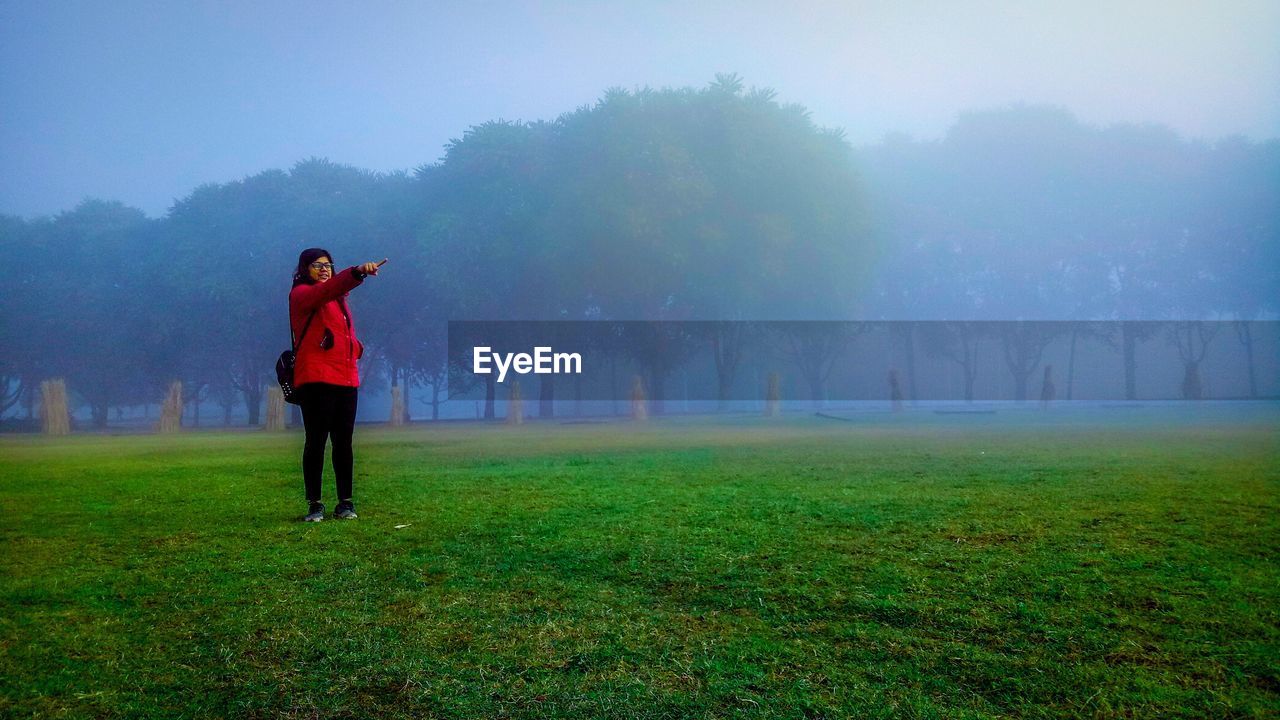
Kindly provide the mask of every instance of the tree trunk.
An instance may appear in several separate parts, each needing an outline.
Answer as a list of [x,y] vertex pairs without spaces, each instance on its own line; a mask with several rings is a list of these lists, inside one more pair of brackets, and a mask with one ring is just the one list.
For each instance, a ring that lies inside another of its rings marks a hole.
[[736,328],[730,331],[726,331],[729,326],[721,324],[716,326],[712,339],[712,349],[717,375],[717,411],[722,412],[727,409],[741,354],[742,339],[740,330]]
[[402,383],[403,405],[404,410],[403,415],[403,423],[410,423],[410,401],[411,403],[410,391],[411,383],[408,369],[402,370]]
[[261,384],[253,384],[246,387],[243,393],[248,412],[248,425],[252,426],[256,426],[260,424],[260,416],[262,396],[263,393]]
[[486,374],[485,385],[486,390],[485,394],[483,418],[487,420],[491,420],[495,418],[495,410],[494,406],[496,393],[496,382],[493,373]]
[[264,425],[264,431],[282,431],[286,430],[285,419],[285,402],[281,388],[271,384],[266,391],[266,419]]
[[549,375],[545,375],[540,379],[539,398],[539,417],[544,418],[549,418],[554,417],[554,377]]
[[1129,322],[1122,322],[1122,327],[1124,371],[1125,379],[1125,400],[1136,400],[1136,332]]
[[733,378],[722,375],[718,378],[717,385],[717,412],[723,412],[727,410],[733,382]]
[[183,399],[183,387],[181,381],[173,381],[170,385],[165,399],[162,403],[160,421],[156,430],[161,433],[175,433],[180,431],[182,426],[182,416],[185,406]]
[[36,396],[35,385],[27,387],[23,400],[23,404],[25,408],[26,416],[26,421],[33,421],[35,417],[34,412],[36,401]]
[[1191,361],[1184,364],[1185,371],[1181,389],[1183,398],[1189,400],[1201,400],[1203,397],[1203,388],[1197,362]]
[[909,399],[913,403],[918,401],[916,377],[915,349],[914,340],[914,323],[908,322],[905,325],[904,348],[906,358],[906,367]]
[[612,414],[616,416],[619,412],[618,404],[619,390],[617,381],[616,362],[616,357],[610,356],[610,370],[611,404]]
[[1241,322],[1240,327],[1239,338],[1245,348],[1246,353],[1249,390],[1249,398],[1256,399],[1258,395],[1255,371],[1255,360],[1251,329],[1248,322]]
[[1069,401],[1073,399],[1074,365],[1076,352],[1077,340],[1079,332],[1078,327],[1073,325],[1070,344],[1068,367],[1067,373],[1066,392],[1065,399]]
[[397,411],[396,402],[397,388],[400,388],[400,401],[404,403],[403,390],[401,383],[401,373],[400,368],[393,363],[390,368],[390,392],[392,400],[392,406],[389,420],[389,424],[393,426],[397,425],[397,419],[402,423],[404,418],[404,414],[402,409],[399,418],[395,417]]
[[582,417],[582,378],[580,374],[574,374],[574,415],[578,417]]
[[40,385],[40,414],[42,430],[45,434],[54,435],[64,435],[69,433],[71,429],[71,421],[66,394],[65,382],[60,379],[43,381]]
[[389,426],[394,427],[398,427],[404,425],[404,409],[403,386],[399,385],[392,385],[391,389],[391,407],[388,420]]
[[1030,377],[1038,365],[1040,352],[1033,352],[1035,341],[1032,336],[1035,330],[1021,321],[1011,327],[1006,327],[1003,339],[1003,348],[1006,364],[1015,385],[1014,394],[1016,402],[1024,402],[1027,398],[1027,387]]

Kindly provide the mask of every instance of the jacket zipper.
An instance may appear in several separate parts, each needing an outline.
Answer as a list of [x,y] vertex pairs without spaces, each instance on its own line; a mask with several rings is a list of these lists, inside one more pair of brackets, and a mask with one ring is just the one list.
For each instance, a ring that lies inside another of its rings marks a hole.
[[354,343],[352,335],[352,328],[351,323],[345,302],[344,301],[339,303],[341,309],[346,323],[348,337],[349,351],[348,359],[354,364]]

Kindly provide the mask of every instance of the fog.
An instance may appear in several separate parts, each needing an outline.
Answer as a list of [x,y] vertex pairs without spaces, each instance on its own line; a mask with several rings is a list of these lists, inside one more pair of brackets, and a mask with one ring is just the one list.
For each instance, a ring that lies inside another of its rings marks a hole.
[[1280,116],[1280,5],[1266,0],[1228,0],[1212,3],[1138,1],[1069,3],[969,2],[712,2],[674,3],[476,2],[463,4],[262,2],[24,2],[0,1],[0,151],[6,170],[0,177],[0,212],[25,216],[66,211],[86,196],[118,200],[156,217],[203,182],[227,182],[314,156],[379,171],[406,170],[438,160],[447,141],[485,120],[549,120],[597,99],[608,88],[702,86],[718,73],[737,72],[753,85],[775,88],[783,102],[804,104],[819,125],[844,128],[854,145],[876,144],[887,134],[904,133],[925,141],[940,139],[961,113],[1022,103],[1063,106],[1090,125],[1158,123],[1189,139],[1212,140],[1239,134],[1257,142],[1278,135]]
[[[1038,403],[1051,364],[1055,402],[1275,399],[1280,288],[1280,53],[1274,44],[1280,13],[1273,4],[1235,3],[1202,10],[1138,5],[1034,12],[994,4],[941,12],[922,5],[652,8],[486,5],[434,14],[388,5],[359,14],[289,6],[151,8],[0,4],[0,154],[0,250],[14,274],[0,300],[0,415],[7,429],[33,429],[43,381],[65,378],[78,428],[148,427],[172,381],[183,383],[187,425],[260,425],[276,357],[289,346],[286,299],[299,250],[326,247],[337,267],[392,258],[348,298],[363,345],[361,420],[387,420],[391,387],[407,395],[410,418],[500,416],[509,387],[449,386],[451,321],[657,322],[673,340],[612,347],[611,382],[583,388],[563,378],[524,387],[544,416],[624,412],[634,376],[656,411],[757,409],[775,372],[782,401],[807,410],[847,402]],[[726,393],[724,343],[683,323],[793,323],[741,359]],[[840,333],[812,332],[814,320],[848,323]]]

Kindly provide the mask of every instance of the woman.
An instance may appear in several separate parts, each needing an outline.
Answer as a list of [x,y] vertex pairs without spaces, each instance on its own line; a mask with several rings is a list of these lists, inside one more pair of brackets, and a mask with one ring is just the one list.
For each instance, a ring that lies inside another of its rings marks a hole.
[[291,329],[297,345],[294,378],[305,427],[305,444],[302,463],[305,488],[309,507],[305,521],[316,522],[324,520],[324,506],[320,501],[326,439],[332,439],[332,462],[337,488],[336,517],[343,519],[356,519],[352,490],[353,456],[351,443],[356,412],[359,381],[357,363],[364,348],[355,336],[350,310],[345,301],[348,292],[362,283],[366,276],[375,275],[387,260],[350,267],[335,274],[331,254],[322,248],[309,248],[300,254],[289,299]]

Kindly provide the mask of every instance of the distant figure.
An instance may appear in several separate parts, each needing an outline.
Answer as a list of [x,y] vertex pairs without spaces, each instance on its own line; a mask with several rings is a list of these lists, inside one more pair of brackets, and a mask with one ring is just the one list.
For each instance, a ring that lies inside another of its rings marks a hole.
[[375,276],[386,261],[365,263],[336,272],[329,252],[320,248],[309,248],[301,253],[293,275],[293,286],[289,295],[289,310],[292,333],[297,342],[294,383],[303,415],[305,438],[302,465],[308,511],[304,521],[317,522],[324,519],[324,505],[320,502],[326,443],[332,441],[332,462],[337,488],[336,517],[344,519],[355,519],[352,489],[353,465],[352,438],[356,413],[359,381],[357,362],[365,349],[356,336],[345,296],[370,276]]
[[768,377],[768,381],[764,412],[764,416],[769,417],[776,417],[780,415],[780,380],[778,372],[771,372]]
[[646,421],[648,416],[646,398],[643,381],[640,375],[633,376],[633,382],[631,394],[631,409],[632,419],[638,421]]
[[510,390],[505,423],[509,425],[516,425],[523,424],[523,402],[520,383],[517,381],[513,381]]
[[890,389],[890,395],[892,412],[897,413],[902,412],[903,406],[903,396],[899,381],[898,374],[896,369],[890,369],[888,376],[888,381]]
[[1046,365],[1040,399],[1040,403],[1041,409],[1047,409],[1050,403],[1056,399],[1056,388],[1052,379],[1052,365]]

